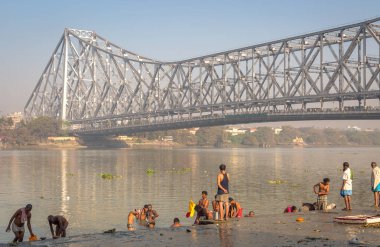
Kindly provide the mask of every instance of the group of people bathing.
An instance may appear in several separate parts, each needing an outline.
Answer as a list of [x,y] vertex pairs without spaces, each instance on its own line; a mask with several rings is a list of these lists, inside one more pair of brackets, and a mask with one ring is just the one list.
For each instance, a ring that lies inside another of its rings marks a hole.
[[156,223],[155,221],[158,216],[159,218],[159,216],[156,210],[154,210],[151,204],[147,204],[141,209],[136,209],[133,211],[129,212],[128,217],[127,226],[128,230],[133,230],[135,229],[133,225],[134,221],[138,221],[140,225],[145,226],[150,228],[154,228]]
[[[220,221],[235,217],[243,217],[243,210],[240,204],[231,197],[229,195],[229,183],[230,179],[228,174],[226,172],[226,165],[222,164],[219,167],[220,172],[217,177],[217,182],[218,190],[214,201],[212,201],[212,211],[209,210],[209,201],[207,197],[209,192],[205,191],[202,191],[201,198],[195,206],[194,210],[197,213],[194,224],[200,224],[200,220],[216,220]],[[144,206],[144,208],[140,210],[135,209],[135,210],[130,212],[128,216],[128,222],[127,226],[128,230],[134,230],[133,224],[135,220],[141,224],[139,225],[145,225],[152,228],[155,224],[155,220],[158,216],[155,210],[150,209]],[[181,226],[180,220],[176,217],[173,221],[172,227],[177,227]],[[255,212],[251,211],[244,217],[253,217]]]
[[[36,240],[36,237],[32,230],[31,221],[32,214],[31,216],[32,204],[28,204],[23,208],[18,209],[12,216],[7,227],[6,232],[12,231],[14,233],[15,237],[11,243],[23,242],[24,235],[25,231],[25,224],[26,222],[30,235],[30,239]],[[47,218],[50,228],[51,233],[53,238],[66,237],[66,230],[69,224],[67,220],[62,216],[56,215],[58,216],[49,215]],[[57,226],[54,233],[53,226],[53,225]]]
[[[317,193],[317,202],[312,204],[308,203],[304,203],[300,209],[300,211],[321,210],[326,211],[337,207],[334,203],[328,204],[327,201],[327,196],[330,190],[330,178],[324,178],[323,181],[317,184],[313,187],[315,195]],[[342,182],[340,190],[340,195],[344,198],[345,207],[341,210],[348,211],[352,210],[351,202],[353,173],[349,167],[350,166],[348,162],[343,162],[343,169]],[[371,174],[371,189],[374,194],[374,207],[379,209],[380,205],[380,168],[378,167],[376,162],[371,162],[372,173]],[[297,212],[297,206],[288,206],[284,211],[284,213]]]
[[[212,204],[213,211],[209,211],[209,201],[207,197],[207,191],[202,191],[201,198],[194,208],[197,214],[194,224],[199,224],[201,219],[226,221],[229,217],[242,217],[242,209],[239,203],[229,196],[229,186],[230,178],[226,170],[226,165],[222,164],[219,167],[220,172],[217,177],[217,193]],[[24,226],[26,222],[31,236],[35,236],[30,223],[32,206],[31,204],[27,204],[26,207],[17,210],[13,215],[10,220],[6,230],[8,233],[11,229],[15,235],[13,242],[22,242],[24,237],[25,228]],[[327,197],[330,191],[330,178],[324,178],[323,181],[313,186],[315,194],[317,194],[317,202],[313,204],[308,203],[304,203],[301,210],[321,210],[326,211],[330,209],[335,208],[335,204],[328,204]],[[153,209],[151,204],[146,204],[142,209],[131,211],[128,216],[128,221],[127,226],[128,230],[134,230],[133,223],[136,218],[141,225],[153,228],[155,225],[155,220],[160,215]],[[352,186],[352,173],[347,162],[343,162],[343,168],[342,183],[340,191],[340,195],[344,198],[345,206],[344,210],[352,210],[351,204]],[[51,232],[53,238],[66,237],[66,230],[68,226],[68,221],[62,216],[54,216],[50,215],[47,217]],[[375,162],[371,162],[372,171],[371,180],[371,188],[374,195],[374,207],[380,207],[380,169]],[[283,212],[297,212],[297,206],[288,206]],[[175,217],[172,227],[176,227],[181,226],[179,219]],[[245,217],[250,217],[254,216],[254,212],[250,211]],[[53,225],[57,225],[54,233],[53,229]]]

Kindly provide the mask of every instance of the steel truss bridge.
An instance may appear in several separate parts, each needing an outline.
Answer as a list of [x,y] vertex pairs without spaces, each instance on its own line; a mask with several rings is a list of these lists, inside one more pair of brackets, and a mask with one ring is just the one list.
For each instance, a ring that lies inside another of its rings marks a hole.
[[175,62],[162,62],[139,55],[116,45],[92,31],[65,29],[63,34],[25,107],[25,116],[29,119],[40,116],[50,116],[70,123],[70,132],[79,135],[98,135],[129,134],[135,132],[254,122],[342,119],[380,119],[380,17],[366,21],[228,51]]

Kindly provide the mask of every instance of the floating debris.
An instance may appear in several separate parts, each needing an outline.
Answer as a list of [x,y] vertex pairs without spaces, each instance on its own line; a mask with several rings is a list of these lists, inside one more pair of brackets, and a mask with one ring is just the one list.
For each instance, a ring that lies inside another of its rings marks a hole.
[[101,178],[110,180],[113,179],[118,178],[122,178],[122,176],[114,175],[107,173],[103,173],[99,175],[102,177]]
[[112,229],[110,229],[103,232],[105,233],[115,233],[116,231],[116,229],[114,228]]
[[298,222],[304,222],[304,218],[300,217],[299,217],[295,220]]
[[[184,174],[192,171],[192,169],[190,168],[182,168],[176,169],[178,168],[172,168],[172,169],[164,171],[162,171],[162,172],[174,174]],[[152,175],[159,172],[160,171],[157,171],[151,168],[147,168],[149,169],[146,169],[146,174],[148,175]]]
[[172,168],[172,170],[165,171],[168,173],[182,174],[186,173],[191,172],[192,169],[190,168],[179,168],[181,169]]
[[146,171],[146,172],[148,175],[152,175],[157,172],[154,171],[156,170],[154,170],[150,168],[149,167]]
[[286,183],[286,181],[284,180],[277,179],[279,180],[268,180],[268,183],[271,184],[282,184]]

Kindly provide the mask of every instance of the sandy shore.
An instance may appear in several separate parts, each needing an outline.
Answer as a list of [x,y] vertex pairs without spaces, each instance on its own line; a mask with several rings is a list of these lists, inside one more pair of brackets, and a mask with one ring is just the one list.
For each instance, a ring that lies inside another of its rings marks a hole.
[[[355,246],[380,246],[380,228],[366,227],[359,225],[348,225],[333,223],[333,218],[342,215],[352,215],[365,214],[374,215],[380,212],[375,210],[343,212],[337,210],[332,212],[326,213],[315,212],[256,216],[251,218],[233,219],[225,223],[201,226],[184,226],[176,229],[166,228],[162,228],[150,229],[140,228],[135,231],[126,231],[126,229],[116,229],[116,233],[105,233],[82,235],[68,237],[64,239],[37,241],[31,244],[33,246],[56,246],[71,247],[100,246],[213,246],[220,246],[224,247],[241,246],[353,246],[348,241],[354,238],[358,238],[361,244]],[[302,217],[306,220],[301,223],[295,221],[297,217]],[[25,243],[20,246],[30,246],[29,243]],[[70,236],[76,233],[69,232]]]

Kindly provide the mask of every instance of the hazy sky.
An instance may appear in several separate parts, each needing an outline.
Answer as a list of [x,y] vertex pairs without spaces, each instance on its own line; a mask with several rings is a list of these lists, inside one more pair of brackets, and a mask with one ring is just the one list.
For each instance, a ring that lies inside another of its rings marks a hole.
[[[165,1],[153,0],[149,1],[139,0],[134,1],[112,0],[81,0],[50,1],[46,0],[0,0],[0,22],[2,27],[0,41],[0,115],[16,111],[23,111],[24,106],[44,68],[65,27],[92,30],[120,46],[145,56],[165,61],[173,61],[250,45],[263,42],[364,20],[379,16],[380,0],[338,0],[334,1],[328,0],[309,1],[303,0],[275,0],[259,1],[217,0]],[[372,121],[369,125],[380,125],[380,121]]]

